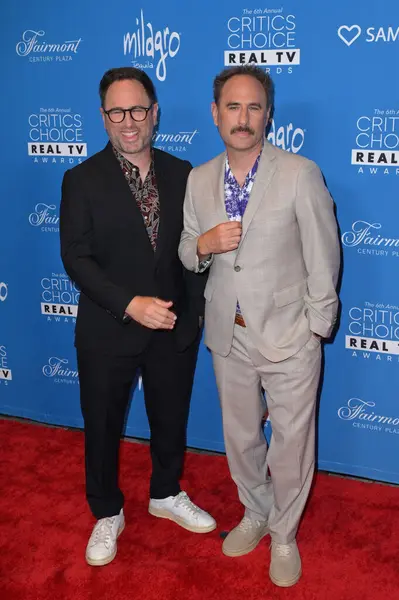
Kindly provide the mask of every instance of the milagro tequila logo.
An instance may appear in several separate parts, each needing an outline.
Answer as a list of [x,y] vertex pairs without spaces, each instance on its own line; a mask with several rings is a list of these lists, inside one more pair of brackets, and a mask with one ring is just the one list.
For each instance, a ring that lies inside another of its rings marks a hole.
[[75,283],[70,280],[66,274],[51,273],[51,277],[45,277],[41,279],[41,314],[47,317],[47,321],[66,322],[70,322],[75,323],[77,314],[80,292]]
[[399,257],[399,238],[391,237],[385,237],[378,232],[382,230],[382,224],[377,222],[370,222],[363,220],[358,220],[353,222],[350,230],[344,232],[341,237],[342,242],[345,247],[352,248],[356,248],[357,253],[362,255],[386,257],[390,256],[395,257]]
[[355,397],[349,399],[346,405],[340,407],[337,412],[340,419],[344,421],[351,422],[354,427],[362,429],[367,429],[373,431],[394,434],[399,434],[399,417],[390,415],[390,416],[378,414],[372,410],[377,404],[372,401],[366,401]]
[[399,175],[399,109],[395,108],[387,109],[376,109],[370,114],[364,114],[359,117],[356,122],[355,143],[351,151],[351,164],[357,166],[357,170],[358,174],[376,175],[378,174],[389,175]]
[[0,385],[7,385],[12,379],[12,372],[8,364],[8,359],[6,347],[4,345],[0,345]]
[[78,51],[78,48],[83,39],[81,38],[54,43],[48,43],[45,38],[45,32],[42,30],[25,30],[22,35],[22,39],[16,44],[16,52],[18,56],[23,57],[29,56],[29,62],[60,62],[71,61]]
[[347,332],[345,336],[345,348],[351,351],[352,358],[367,360],[385,361],[391,364],[399,364],[399,306],[396,304],[386,304],[379,302],[373,302],[365,301],[363,305],[355,306],[350,307],[346,315],[347,327]]
[[53,356],[48,359],[47,365],[46,363],[42,368],[42,372],[45,377],[52,379],[54,383],[59,384],[74,384],[78,383],[78,371],[68,367],[69,363],[68,359]]
[[31,226],[39,229],[43,232],[48,232],[59,233],[59,217],[56,213],[57,208],[55,204],[37,203],[34,208],[34,212],[30,213],[28,219]]
[[277,126],[275,120],[272,118],[270,129],[267,137],[268,141],[277,147],[291,152],[295,154],[299,152],[304,145],[305,137],[305,130],[298,127],[294,127],[293,123],[284,126],[284,125]]
[[268,73],[273,66],[273,73],[280,74],[284,72],[291,74],[294,66],[300,64],[300,50],[297,46],[296,35],[296,16],[292,14],[284,14],[283,8],[244,8],[242,14],[229,17],[227,21],[227,48],[224,52],[224,66],[230,66],[244,64],[251,64],[265,67]]
[[178,54],[180,47],[180,34],[172,30],[167,26],[160,30],[155,31],[151,22],[146,22],[144,16],[144,11],[141,9],[140,16],[135,19],[136,27],[135,31],[131,33],[127,32],[124,36],[123,41],[123,50],[125,56],[130,55],[132,58],[132,63],[134,67],[142,69],[153,69],[156,62],[156,76],[159,81],[165,81],[167,73],[167,59],[172,59]]
[[55,163],[72,165],[82,162],[82,158],[87,157],[87,143],[84,142],[83,125],[83,118],[81,114],[73,112],[71,108],[48,108],[42,107],[38,110],[28,115],[28,125],[29,129],[28,140],[28,155],[32,157],[34,163]]

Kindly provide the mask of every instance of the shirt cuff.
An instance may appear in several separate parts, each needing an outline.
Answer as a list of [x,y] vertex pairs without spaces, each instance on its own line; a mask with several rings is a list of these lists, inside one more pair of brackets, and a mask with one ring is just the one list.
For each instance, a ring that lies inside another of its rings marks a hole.
[[211,254],[210,254],[202,260],[200,262],[198,258],[198,271],[196,272],[200,273],[204,272],[210,265],[211,264],[213,259],[213,255]]

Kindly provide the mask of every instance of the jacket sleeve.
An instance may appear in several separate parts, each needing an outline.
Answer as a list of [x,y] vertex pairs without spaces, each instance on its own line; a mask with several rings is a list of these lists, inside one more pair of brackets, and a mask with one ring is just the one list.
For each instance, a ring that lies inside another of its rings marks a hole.
[[[183,264],[184,272],[184,278],[187,296],[191,305],[198,314],[198,315],[203,316],[205,303],[204,292],[208,277],[208,271],[202,273],[198,273],[198,267],[194,270],[188,269],[181,257],[180,250],[182,241],[180,242],[179,251],[179,255]],[[188,177],[184,206],[184,228],[185,229],[187,194],[188,182],[190,179],[190,174]],[[190,163],[189,164],[188,173],[190,173],[192,167]],[[195,256],[196,254],[196,247],[197,241],[195,237]],[[184,230],[183,230],[181,240],[184,234]]]
[[333,202],[324,182],[322,175],[316,164],[309,163],[299,171],[297,183],[296,210],[302,244],[302,250],[307,273],[307,286],[308,290],[305,300],[308,310],[308,316],[310,328],[313,332],[323,337],[329,337],[336,321],[338,306],[338,299],[335,288],[337,283],[340,265],[340,248]]
[[88,197],[84,187],[84,181],[71,171],[67,171],[64,176],[62,184],[62,194],[60,210],[60,227],[61,257],[66,271],[69,276],[79,287],[83,293],[117,319],[122,320],[126,309],[132,298],[132,294],[112,282],[96,260],[93,251],[93,239],[94,235],[92,217]]
[[[185,268],[195,273],[199,273],[199,261],[197,253],[197,243],[198,237],[202,234],[197,218],[194,206],[191,189],[193,181],[193,172],[191,172],[188,179],[187,184],[184,203],[184,224],[179,247],[179,257]],[[209,263],[209,267],[213,260],[213,255]]]

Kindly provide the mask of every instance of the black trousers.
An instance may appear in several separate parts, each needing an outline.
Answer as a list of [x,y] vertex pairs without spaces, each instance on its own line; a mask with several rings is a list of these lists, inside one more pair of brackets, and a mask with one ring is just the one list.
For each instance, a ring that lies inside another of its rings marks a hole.
[[150,497],[159,499],[178,494],[180,490],[179,480],[182,472],[186,442],[186,430],[194,375],[200,336],[184,352],[177,352],[172,331],[154,331],[150,343],[142,353],[132,357],[106,355],[98,352],[79,348],[77,352],[80,387],[81,407],[84,420],[85,435],[86,494],[91,511],[97,519],[118,514],[124,503],[124,496],[118,485],[118,472],[120,439],[128,406],[132,384],[140,367],[143,384],[146,410],[151,432],[150,447],[152,463],[152,472],[150,484]]

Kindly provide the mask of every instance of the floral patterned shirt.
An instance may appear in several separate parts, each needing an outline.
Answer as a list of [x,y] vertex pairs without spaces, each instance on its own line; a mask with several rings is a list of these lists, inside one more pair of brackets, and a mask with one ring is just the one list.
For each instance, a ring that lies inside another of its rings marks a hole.
[[227,155],[226,154],[224,185],[226,213],[230,221],[241,221],[247,205],[254,182],[260,159],[260,154],[259,154],[252,168],[247,175],[244,183],[242,187],[240,187],[234,176],[229,164]]
[[114,148],[114,152],[120,164],[133,196],[140,210],[149,238],[151,244],[155,253],[159,228],[160,214],[159,196],[158,192],[153,159],[151,162],[150,168],[143,183],[142,181],[138,167],[132,163],[123,156]]

